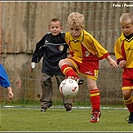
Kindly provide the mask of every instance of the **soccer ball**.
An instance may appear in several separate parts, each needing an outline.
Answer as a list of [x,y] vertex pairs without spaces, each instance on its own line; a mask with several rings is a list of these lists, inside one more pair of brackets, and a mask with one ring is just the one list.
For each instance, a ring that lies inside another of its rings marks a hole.
[[78,84],[75,80],[71,79],[65,79],[60,83],[59,90],[60,92],[64,97],[69,98],[74,98],[72,97],[76,96],[77,92],[78,94],[79,88]]

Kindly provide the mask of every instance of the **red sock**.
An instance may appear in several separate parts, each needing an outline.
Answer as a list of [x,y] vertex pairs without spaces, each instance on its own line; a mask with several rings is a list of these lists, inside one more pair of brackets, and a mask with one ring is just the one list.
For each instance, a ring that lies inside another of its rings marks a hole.
[[129,111],[129,112],[133,112],[133,97],[131,96],[130,98],[126,100],[124,98],[124,102],[127,107]]
[[99,89],[93,89],[95,90],[90,90],[90,99],[92,106],[92,112],[96,111],[100,111],[100,94]]
[[133,103],[129,104],[126,105],[129,111],[129,112],[133,112]]
[[72,76],[75,77],[79,78],[77,74],[73,69],[71,69],[73,68],[68,65],[66,64],[62,66],[61,69],[61,70],[66,77]]

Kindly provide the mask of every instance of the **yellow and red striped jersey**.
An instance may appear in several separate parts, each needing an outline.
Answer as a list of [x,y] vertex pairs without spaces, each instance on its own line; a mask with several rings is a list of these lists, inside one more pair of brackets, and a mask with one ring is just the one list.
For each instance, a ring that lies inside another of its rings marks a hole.
[[118,64],[121,60],[126,60],[126,64],[125,68],[133,68],[133,36],[129,39],[126,38],[123,34],[123,32],[121,35],[117,40],[114,47],[115,54],[117,61]]
[[70,32],[67,32],[65,36],[66,43],[69,45],[70,54],[71,54],[73,59],[79,61],[77,62],[81,62],[85,60],[90,61],[97,61],[107,57],[109,54],[107,50],[100,45],[100,44],[91,34],[84,30],[83,31],[82,29],[81,34],[77,39],[78,40],[74,40],[71,35]]

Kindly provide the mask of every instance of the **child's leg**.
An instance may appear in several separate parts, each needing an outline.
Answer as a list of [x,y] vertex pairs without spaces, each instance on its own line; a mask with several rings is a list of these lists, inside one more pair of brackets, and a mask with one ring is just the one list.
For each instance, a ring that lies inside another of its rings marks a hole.
[[92,123],[98,122],[101,116],[100,107],[100,93],[98,88],[97,88],[93,90],[90,90],[90,99],[92,106],[92,116],[90,120],[91,124]]
[[81,79],[79,79],[79,77],[77,73],[79,72],[77,72],[78,70],[78,64],[76,63],[79,63],[72,60],[71,61],[68,59],[62,59],[61,61],[60,59],[59,66],[63,74],[68,78],[69,78],[73,79],[77,81],[78,85],[81,85],[85,82]]
[[96,81],[92,79],[88,79],[88,86],[90,90],[90,101],[92,105],[92,117],[90,121],[91,122],[93,123],[98,122],[101,115],[100,110],[100,92],[98,88],[97,89]]
[[73,79],[77,81],[78,85],[82,85],[84,82],[85,81],[81,79],[80,80],[78,75],[73,69],[73,68],[66,64],[62,66],[61,69],[61,70],[66,77],[69,78]]
[[[72,104],[73,106],[72,99],[70,98],[66,98],[62,96],[63,100],[64,108],[65,106],[66,111],[70,112],[72,109]],[[60,84],[64,79],[65,77],[62,75],[55,75],[57,81],[58,89]]]
[[100,112],[100,92],[98,88],[91,90],[90,91],[90,99],[92,106],[92,112],[94,112],[96,111]]
[[133,96],[129,97],[131,98],[125,99],[123,97],[123,100],[128,109],[128,110],[130,114],[128,121],[128,123],[133,123]]
[[132,96],[128,99],[124,99],[123,97],[124,102],[127,107],[129,111],[129,112],[133,112],[133,96]]
[[45,73],[43,73],[42,76],[41,87],[42,85],[42,95],[40,101],[42,109],[41,108],[42,113],[44,111],[46,111],[46,109],[51,107],[52,105],[52,100],[53,92],[53,88],[51,78],[51,76]]
[[61,70],[66,77],[73,77],[77,79],[79,79],[79,78],[78,74],[74,71],[72,67],[71,68],[68,64],[64,64],[61,68]]
[[133,90],[133,69],[124,68],[123,74],[122,77],[122,90],[123,100],[128,109],[128,110],[130,114],[128,121],[128,123],[133,123],[133,98],[132,94]]

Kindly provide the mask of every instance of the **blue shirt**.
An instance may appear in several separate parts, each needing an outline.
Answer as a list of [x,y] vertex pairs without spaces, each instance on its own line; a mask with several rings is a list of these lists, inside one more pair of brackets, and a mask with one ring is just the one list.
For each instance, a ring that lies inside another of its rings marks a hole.
[[2,64],[0,64],[0,86],[1,86],[5,88],[10,87],[10,82],[7,74],[5,69],[4,68]]

